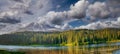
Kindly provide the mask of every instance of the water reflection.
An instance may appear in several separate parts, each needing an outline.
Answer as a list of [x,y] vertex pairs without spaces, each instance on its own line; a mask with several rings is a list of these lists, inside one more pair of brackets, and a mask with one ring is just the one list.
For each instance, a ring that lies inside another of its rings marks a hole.
[[[25,52],[25,54],[113,54],[120,53],[120,50],[117,49],[120,49],[120,45],[116,44],[118,45],[114,44],[116,45],[111,44],[113,45],[110,44],[106,45],[101,44],[103,45],[89,45],[72,47],[60,46],[53,47],[49,46],[48,47],[44,46],[12,46],[4,45],[0,45],[0,49],[2,50],[11,51],[16,51]],[[117,50],[119,51],[116,51]]]
[[120,54],[120,49],[113,51],[113,54]]
[[107,46],[109,47],[104,47],[90,48],[86,48],[82,47],[84,48],[76,47],[69,47],[66,49],[58,49],[44,50],[28,50],[27,49],[26,54],[112,54],[113,52],[114,51],[120,48],[120,46],[113,46],[111,47]]

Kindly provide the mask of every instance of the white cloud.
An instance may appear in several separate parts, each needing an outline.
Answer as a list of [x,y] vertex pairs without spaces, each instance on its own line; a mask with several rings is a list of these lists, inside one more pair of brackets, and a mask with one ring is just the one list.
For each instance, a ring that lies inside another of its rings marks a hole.
[[88,9],[87,12],[88,10],[87,14],[92,18],[108,18],[110,14],[109,8],[108,7],[106,3],[104,2],[96,2],[93,4],[89,5]]
[[120,16],[120,6],[119,8],[120,4],[120,1],[118,0],[106,0],[108,1],[101,2],[97,1],[92,4],[90,4],[87,10],[87,13],[86,14],[92,18],[116,18]]
[[[102,19],[113,18],[117,18],[119,15],[120,17],[120,7],[118,7],[120,2],[117,0],[108,0],[103,2],[95,1],[94,3],[90,3],[90,1],[88,0],[80,0],[76,3],[75,4],[70,6],[70,10],[66,11],[59,12],[51,11],[50,10],[52,7],[52,1],[50,0],[0,0],[1,1],[0,4],[0,19],[7,17],[12,18],[21,18],[21,22],[20,22],[16,25],[17,24],[12,24],[6,25],[6,27],[1,30],[0,31],[5,31],[5,29],[7,33],[7,30],[12,31],[14,31],[11,29],[15,28],[15,32],[16,30],[18,31],[22,29],[29,30],[38,30],[38,31],[40,30],[45,31],[50,30],[48,31],[53,30],[67,30],[73,28],[68,24],[71,20],[72,21],[76,19],[85,19],[83,18],[88,17]],[[88,25],[84,26],[77,27],[79,28],[96,29],[109,27],[113,27],[118,28],[120,26],[119,23],[120,19],[118,18],[118,21],[110,21],[108,20],[104,21],[98,20],[98,22],[89,23]],[[9,23],[10,23],[10,21],[6,21]],[[9,26],[10,25],[12,26]]]
[[[39,24],[36,26],[37,25],[33,25],[31,26],[35,28],[36,27],[40,28],[39,27],[41,28],[42,27],[46,28],[44,29],[47,30],[49,26],[50,28],[51,26],[53,27],[48,29],[51,29],[56,28],[62,30],[66,30],[71,29],[71,26],[67,24],[71,21],[71,20],[84,18],[86,16],[85,13],[87,11],[85,11],[89,3],[88,1],[82,0],[83,1],[78,1],[76,4],[71,6],[70,9],[71,10],[61,12],[57,12],[51,11],[46,14],[47,15],[41,16],[40,16],[36,22],[33,22],[33,24]],[[26,27],[31,27],[29,25]]]
[[74,28],[77,29],[97,29],[110,28],[120,28],[120,17],[118,17],[117,20],[114,20],[110,21],[112,20],[101,21],[90,23],[90,24],[78,27]]
[[89,4],[89,2],[85,0],[80,0],[82,1],[78,1],[75,5],[73,5],[69,8],[72,9],[68,11],[68,15],[73,18],[79,18],[77,19],[84,18],[86,15],[86,11]]
[[70,25],[66,23],[67,24],[63,24],[65,25],[61,27],[62,30],[66,30],[73,29],[71,25],[70,27]]
[[[6,33],[15,32],[17,29],[17,31],[24,26],[21,26],[21,25],[29,23],[32,21],[33,21],[40,16],[43,15],[49,11],[52,7],[52,5],[51,0],[0,0],[0,25],[1,23],[5,25],[5,27],[1,26],[0,27],[1,27],[0,32],[1,34]],[[19,23],[18,21],[21,19],[21,20]]]
[[[43,29],[44,30],[57,29],[55,28],[62,30],[66,30],[66,28],[71,29],[71,26],[67,24],[69,23],[69,22],[75,19],[80,19],[86,17],[86,14],[88,17],[88,15],[92,18],[109,18],[109,16],[111,13],[109,9],[111,8],[108,8],[112,6],[110,6],[108,7],[106,2],[96,2],[92,4],[88,3],[90,2],[86,0],[81,0],[79,1],[73,5],[71,5],[70,10],[66,11],[60,12],[51,11],[46,14],[47,15],[41,16],[39,17],[36,22],[29,23],[25,28],[28,30],[27,28],[34,30],[34,29],[37,30]],[[101,21],[97,21],[99,22],[89,24],[86,26],[80,26],[80,28],[87,28],[91,29],[104,28],[107,26],[114,27],[114,25],[109,25],[109,24],[114,22],[115,21],[111,22],[108,21],[101,23]]]
[[[52,8],[52,4],[50,0],[0,0],[0,18],[4,18],[4,16],[7,16],[13,18],[13,17],[16,18],[21,18],[22,20],[22,21],[26,22],[30,22],[33,21],[40,16],[45,14],[46,13]],[[30,21],[27,20],[28,18],[29,20]]]

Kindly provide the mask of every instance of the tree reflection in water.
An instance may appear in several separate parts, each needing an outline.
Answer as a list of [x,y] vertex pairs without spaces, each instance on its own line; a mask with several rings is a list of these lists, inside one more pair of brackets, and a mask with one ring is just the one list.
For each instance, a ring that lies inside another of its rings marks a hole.
[[106,47],[100,47],[92,48],[78,47],[69,47],[65,49],[58,49],[44,50],[28,50],[27,49],[26,54],[112,54],[113,52],[114,51],[118,49],[120,49],[120,46],[108,46]]

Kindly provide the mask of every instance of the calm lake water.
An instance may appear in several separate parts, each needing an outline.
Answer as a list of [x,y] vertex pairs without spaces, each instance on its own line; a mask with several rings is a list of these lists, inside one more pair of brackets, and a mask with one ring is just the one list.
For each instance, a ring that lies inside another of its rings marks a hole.
[[5,45],[0,45],[0,49],[2,50],[11,51],[15,51],[26,52],[26,54],[120,54],[120,43],[113,43],[109,44],[96,44],[90,45],[78,46],[74,47],[60,46],[53,46],[55,47],[51,46],[19,46]]

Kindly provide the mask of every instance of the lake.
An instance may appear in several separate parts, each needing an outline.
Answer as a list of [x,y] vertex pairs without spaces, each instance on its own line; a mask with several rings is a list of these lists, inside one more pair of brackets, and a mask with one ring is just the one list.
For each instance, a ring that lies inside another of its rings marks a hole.
[[90,45],[78,46],[71,47],[65,46],[21,46],[7,45],[0,45],[0,50],[3,50],[13,52],[19,51],[20,52],[25,52],[25,54],[120,54],[120,44],[118,41],[118,43],[104,44],[94,44]]

